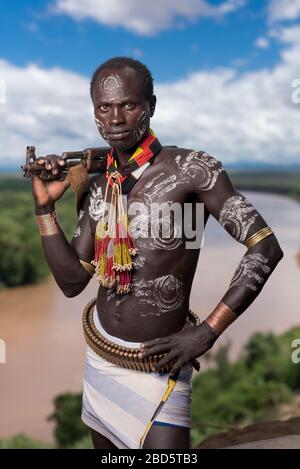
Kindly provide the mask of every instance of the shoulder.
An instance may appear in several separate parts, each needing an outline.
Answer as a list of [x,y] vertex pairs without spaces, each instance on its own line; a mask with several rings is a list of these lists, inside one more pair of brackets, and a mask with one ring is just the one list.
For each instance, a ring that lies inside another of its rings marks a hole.
[[208,152],[203,150],[199,150],[182,148],[165,148],[173,170],[179,174],[181,178],[184,178],[188,182],[193,184],[199,189],[206,190],[211,189],[215,184],[219,174],[225,171],[222,162]]
[[167,156],[173,160],[177,163],[198,163],[199,165],[211,167],[218,166],[222,166],[222,162],[208,152],[204,150],[189,149],[185,148],[173,147],[163,147],[163,156]]

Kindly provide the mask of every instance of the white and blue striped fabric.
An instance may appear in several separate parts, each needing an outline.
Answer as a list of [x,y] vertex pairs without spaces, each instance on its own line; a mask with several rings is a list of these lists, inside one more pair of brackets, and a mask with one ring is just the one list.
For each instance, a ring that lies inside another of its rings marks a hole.
[[[148,373],[124,368],[109,362],[98,355],[87,345],[83,389],[82,421],[88,426],[108,438],[120,449],[138,449],[142,434],[160,402],[168,386],[168,380],[169,374],[165,372],[152,372]],[[190,362],[181,368],[175,387],[156,418],[154,424],[174,425],[185,427],[190,427],[190,407],[192,396],[192,374],[193,370],[192,363]],[[107,333],[101,325],[95,305],[94,312],[94,322],[99,331],[109,340],[124,346],[139,348],[141,342],[128,342]]]

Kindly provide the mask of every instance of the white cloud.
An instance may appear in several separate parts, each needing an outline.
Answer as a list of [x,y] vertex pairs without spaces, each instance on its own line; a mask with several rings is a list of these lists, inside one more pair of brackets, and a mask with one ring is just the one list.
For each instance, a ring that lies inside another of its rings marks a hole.
[[[292,82],[299,77],[300,63],[299,49],[300,43],[300,25],[287,28],[276,29],[273,33],[283,46],[279,63],[272,69],[264,69],[240,74],[233,68],[220,68],[209,71],[200,71],[178,81],[160,84],[156,83],[156,93],[158,97],[158,107],[152,126],[163,143],[209,151],[226,164],[233,161],[245,161],[288,162],[299,161],[300,146],[299,133],[300,105],[292,102]],[[32,144],[36,145],[38,154],[56,153],[60,154],[64,151],[103,144],[94,125],[89,94],[89,80],[85,77],[58,68],[46,70],[34,65],[20,68],[2,60],[0,64],[1,76],[6,82],[7,102],[0,105],[1,126],[0,131],[0,152],[1,164],[5,164],[5,157],[22,165],[26,146]]]
[[93,118],[91,102],[89,96],[89,79],[56,67],[47,71],[35,65],[29,65],[25,68],[17,67],[4,60],[0,60],[0,76],[6,83],[6,103],[0,105],[0,152],[1,164],[5,164],[5,159],[14,160],[22,163],[27,145],[36,145],[39,156],[48,153],[61,153],[67,150],[80,149],[96,141],[98,133],[93,124]]
[[299,50],[300,44],[300,26],[297,25],[273,30],[273,34],[281,44],[280,61],[274,68],[266,69],[238,74],[235,68],[221,68],[210,71],[191,74],[188,78],[171,84],[162,84],[157,86],[160,108],[157,118],[157,127],[167,143],[174,143],[181,146],[209,151],[226,163],[237,161],[262,161],[273,163],[299,162],[300,149],[299,126],[300,106],[292,102],[293,80],[299,78],[300,62]]
[[6,101],[6,90],[5,81],[2,79],[0,79],[0,104],[4,104]]
[[267,49],[269,46],[269,40],[265,37],[260,37],[256,39],[255,43],[256,47],[260,48],[261,49]]
[[272,23],[279,22],[287,20],[297,20],[300,16],[300,0],[270,0],[267,8],[269,21]]
[[277,38],[285,47],[281,50],[279,63],[272,69],[265,68],[261,70],[238,74],[234,68],[225,68],[212,71],[194,73],[186,79],[170,84],[157,85],[160,107],[155,128],[163,134],[165,142],[187,147],[207,150],[226,162],[237,161],[263,161],[276,163],[299,162],[300,149],[299,128],[300,106],[292,103],[292,83],[295,78],[299,78],[300,62],[299,50],[300,42],[300,26],[278,29]]
[[58,14],[66,14],[77,20],[91,19],[105,25],[112,26],[119,26],[142,35],[152,35],[160,31],[176,25],[177,20],[193,21],[200,17],[206,17],[219,18],[236,10],[245,4],[245,0],[225,0],[219,5],[212,5],[208,0],[174,0],[152,1],[152,2],[136,0],[56,0],[51,7],[50,12]]

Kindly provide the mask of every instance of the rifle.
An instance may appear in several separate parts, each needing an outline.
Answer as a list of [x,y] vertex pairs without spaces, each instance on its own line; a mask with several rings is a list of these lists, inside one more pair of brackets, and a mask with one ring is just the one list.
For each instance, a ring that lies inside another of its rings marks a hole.
[[[110,148],[106,147],[98,147],[90,148],[79,151],[63,152],[60,157],[67,163],[62,167],[58,164],[58,173],[55,175],[46,170],[44,166],[36,163],[35,146],[27,146],[26,153],[26,163],[20,167],[24,172],[23,176],[29,178],[30,178],[32,174],[36,175],[40,175],[45,179],[50,180],[63,179],[66,175],[71,167],[81,165],[86,168],[87,173],[99,173],[99,171],[106,171],[107,154]],[[178,148],[174,145],[168,145],[167,148]]]
[[86,168],[87,173],[99,173],[99,171],[106,171],[106,162],[107,154],[109,149],[104,147],[98,147],[85,149],[81,151],[77,151],[63,152],[60,157],[65,161],[65,165],[63,166],[58,165],[58,173],[54,175],[45,169],[44,165],[41,165],[36,162],[35,146],[27,146],[26,153],[26,163],[20,167],[24,172],[23,176],[29,178],[30,178],[32,174],[39,175],[48,180],[63,179],[67,174],[70,168],[76,166],[81,165]]

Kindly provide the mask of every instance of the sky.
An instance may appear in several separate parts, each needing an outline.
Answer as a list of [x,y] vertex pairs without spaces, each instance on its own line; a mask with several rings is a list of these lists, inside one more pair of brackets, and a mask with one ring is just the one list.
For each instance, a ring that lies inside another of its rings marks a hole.
[[24,161],[27,145],[36,145],[37,156],[104,145],[93,120],[93,109],[89,94],[89,84],[92,73],[99,64],[111,57],[123,55],[135,58],[146,64],[153,74],[155,91],[159,102],[151,125],[162,143],[209,152],[225,165],[262,163],[267,164],[294,165],[300,161],[300,0],[28,0],[12,0],[0,2],[0,168],[19,167]]

